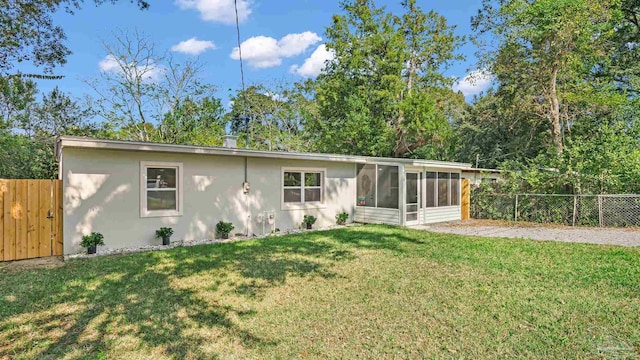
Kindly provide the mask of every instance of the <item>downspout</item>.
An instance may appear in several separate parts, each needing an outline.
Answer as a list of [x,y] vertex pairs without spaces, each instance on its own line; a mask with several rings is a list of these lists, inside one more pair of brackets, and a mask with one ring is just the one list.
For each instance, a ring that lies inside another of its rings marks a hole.
[[246,155],[244,158],[244,181],[242,185],[243,192],[245,196],[246,212],[245,235],[249,236],[250,232],[251,218],[251,213],[249,197],[250,189],[250,184],[248,181],[248,158]]

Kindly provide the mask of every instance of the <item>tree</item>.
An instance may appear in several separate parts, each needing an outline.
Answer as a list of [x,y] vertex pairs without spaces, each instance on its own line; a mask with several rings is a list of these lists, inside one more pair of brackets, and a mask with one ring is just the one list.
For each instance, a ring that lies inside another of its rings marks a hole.
[[[174,118],[183,116],[186,104],[199,104],[207,99],[212,102],[215,87],[201,82],[199,76],[201,65],[196,61],[188,61],[183,64],[176,63],[173,59],[155,51],[155,44],[143,34],[136,32],[132,34],[123,33],[115,35],[113,43],[104,42],[107,55],[103,62],[103,71],[100,78],[86,82],[96,91],[97,99],[94,105],[99,115],[116,130],[116,136],[120,138],[141,141],[176,141],[176,136],[172,132],[184,119]],[[164,121],[164,127],[155,127]]]
[[462,57],[454,53],[463,40],[454,34],[454,27],[448,26],[445,19],[433,11],[425,14],[416,4],[415,0],[402,1],[404,15],[398,16],[387,12],[384,7],[377,8],[372,0],[352,0],[341,3],[344,14],[334,15],[332,24],[327,30],[327,47],[336,57],[327,64],[323,73],[319,75],[313,90],[319,108],[318,115],[309,119],[306,130],[316,150],[326,152],[356,153],[366,155],[403,157],[426,145],[436,145],[444,134],[450,132],[451,104],[460,104],[459,97],[450,90],[452,80],[443,75],[444,70],[454,61]]
[[0,77],[0,131],[5,130],[10,130],[16,126],[19,122],[28,117],[24,114],[29,112],[35,102],[35,97],[38,91],[36,83],[31,80],[17,77]]
[[522,99],[507,99],[497,94],[494,89],[490,89],[482,96],[475,98],[473,104],[469,105],[465,113],[456,124],[456,137],[458,141],[458,159],[485,168],[498,168],[505,160],[522,162],[535,157],[542,152],[546,151],[547,144],[548,128],[546,121],[540,118],[534,113],[526,111],[531,107],[518,102]]
[[257,85],[248,87],[244,92],[240,91],[232,100],[233,104],[230,112],[226,115],[232,133],[240,136],[240,142],[244,144],[245,135],[247,131],[246,120],[248,120],[249,128],[249,147],[255,149],[289,151],[303,151],[308,150],[308,145],[303,136],[304,121],[307,115],[315,110],[315,102],[305,97],[303,85],[298,84],[293,86],[282,85],[269,87],[265,85]]
[[621,14],[623,15],[616,18],[612,22],[615,29],[610,40],[614,49],[607,61],[603,61],[595,70],[593,81],[603,81],[608,82],[613,81],[615,88],[620,92],[637,99],[640,95],[640,45],[640,4],[640,0],[621,0]]
[[33,140],[25,135],[6,132],[0,132],[0,178],[37,179],[51,179],[56,178],[57,170],[57,163],[52,156],[51,148],[44,144]]
[[186,144],[210,146],[218,146],[222,144],[222,136],[225,135],[225,128],[224,109],[220,100],[216,98],[208,97],[194,101],[187,99],[176,105],[172,111],[165,114],[158,127],[160,141],[168,143],[179,144]]
[[[57,174],[57,162],[55,154],[55,138],[62,135],[74,135],[91,136],[96,135],[99,130],[95,125],[88,123],[86,119],[90,116],[91,112],[80,105],[56,87],[50,93],[42,95],[42,101],[36,101],[35,96],[37,89],[34,84],[26,87],[17,86],[25,80],[18,78],[10,78],[11,83],[24,91],[24,96],[18,103],[13,105],[12,125],[8,129],[0,130],[0,178],[55,178]],[[3,108],[12,107],[4,103]],[[27,85],[31,80],[26,80]]]
[[559,154],[563,152],[563,136],[576,119],[574,110],[583,104],[584,96],[590,96],[592,101],[599,93],[591,84],[584,82],[585,74],[599,65],[609,55],[611,35],[615,32],[615,20],[620,16],[618,0],[595,2],[588,0],[544,0],[532,1],[510,0],[483,0],[483,8],[472,20],[473,28],[479,33],[475,40],[481,48],[480,66],[495,75],[500,85],[499,96],[526,100],[526,105],[538,116],[547,120],[550,127],[551,142]]
[[57,86],[48,94],[44,94],[42,100],[35,112],[36,117],[33,125],[35,134],[38,137],[50,139],[54,139],[58,136],[63,135],[69,135],[88,136],[95,132],[95,127],[87,123],[87,119],[92,116],[92,111],[86,108],[82,108],[77,102],[64,93],[57,87]]
[[[81,8],[83,0],[0,0],[0,26],[2,33],[0,40],[0,77],[21,75],[19,71],[15,72],[16,63],[30,63],[36,67],[43,67],[44,73],[49,75],[31,74],[27,76],[34,77],[57,78],[51,75],[55,67],[66,63],[66,57],[71,54],[71,50],[64,44],[66,36],[62,28],[54,24],[52,14],[62,8],[69,13]],[[131,0],[132,3],[136,3],[140,9],[146,9],[150,5],[144,0]],[[118,0],[92,0],[97,6],[107,2],[114,3]]]

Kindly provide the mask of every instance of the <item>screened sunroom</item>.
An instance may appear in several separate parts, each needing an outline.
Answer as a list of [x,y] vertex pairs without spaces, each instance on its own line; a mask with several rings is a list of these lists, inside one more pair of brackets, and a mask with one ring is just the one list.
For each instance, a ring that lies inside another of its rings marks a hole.
[[461,168],[434,166],[433,162],[416,160],[408,164],[400,163],[394,164],[390,163],[360,164],[356,166],[357,180],[357,190],[355,216],[355,221],[365,223],[380,223],[406,226],[457,220],[461,218]]

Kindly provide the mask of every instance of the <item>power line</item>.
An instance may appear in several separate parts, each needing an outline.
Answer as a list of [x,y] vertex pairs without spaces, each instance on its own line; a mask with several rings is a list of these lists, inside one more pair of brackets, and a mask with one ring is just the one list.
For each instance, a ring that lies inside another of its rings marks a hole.
[[249,148],[249,117],[244,113],[245,105],[245,84],[244,77],[243,62],[241,44],[241,39],[239,23],[238,9],[237,4],[237,0],[234,0],[235,17],[237,34],[238,51],[239,55],[240,66],[241,80],[242,94],[241,99],[242,103],[241,106],[243,111],[241,116],[244,117],[245,125],[245,148]]

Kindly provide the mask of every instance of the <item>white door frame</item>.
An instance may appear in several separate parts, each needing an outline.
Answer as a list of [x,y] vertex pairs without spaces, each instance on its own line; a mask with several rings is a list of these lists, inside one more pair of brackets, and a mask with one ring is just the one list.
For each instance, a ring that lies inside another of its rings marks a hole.
[[[406,193],[409,184],[405,184],[405,192],[404,197],[405,201],[404,206],[404,218],[406,226],[418,225],[420,217],[421,194],[420,171],[405,171],[405,179],[409,180],[408,179],[409,174],[415,175],[416,179],[417,203],[409,203],[409,198]],[[415,220],[408,220],[409,215],[415,215]],[[415,211],[409,211],[409,206],[415,206]]]

